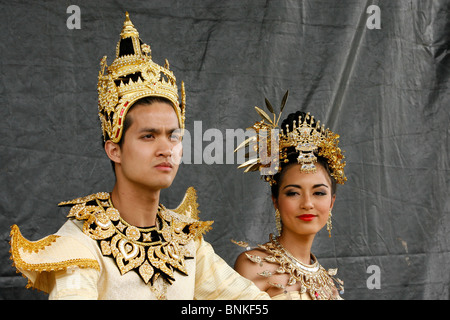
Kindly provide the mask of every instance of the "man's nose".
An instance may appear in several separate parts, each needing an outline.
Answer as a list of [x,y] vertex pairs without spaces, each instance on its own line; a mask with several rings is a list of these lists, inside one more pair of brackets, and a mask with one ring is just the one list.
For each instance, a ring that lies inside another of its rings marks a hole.
[[157,152],[157,156],[168,157],[169,157],[172,155],[173,151],[172,152],[173,147],[173,145],[168,139],[162,138],[164,139],[160,139],[158,146]]

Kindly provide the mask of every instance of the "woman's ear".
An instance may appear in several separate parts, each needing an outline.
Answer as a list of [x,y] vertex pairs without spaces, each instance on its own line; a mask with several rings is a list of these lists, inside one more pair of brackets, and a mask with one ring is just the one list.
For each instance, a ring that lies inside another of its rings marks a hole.
[[336,199],[336,195],[334,195],[336,194],[332,195],[330,208],[330,212],[332,210]]
[[278,209],[278,205],[277,200],[272,194],[271,198],[272,196],[272,201],[275,209]]
[[110,140],[106,140],[104,148],[106,153],[109,159],[115,163],[121,163],[121,151],[120,146],[116,143],[115,143]]

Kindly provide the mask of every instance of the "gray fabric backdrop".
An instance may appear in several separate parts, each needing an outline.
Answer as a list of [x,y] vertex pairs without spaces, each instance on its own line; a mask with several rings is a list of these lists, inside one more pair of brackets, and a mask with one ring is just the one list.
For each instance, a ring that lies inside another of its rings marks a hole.
[[[169,208],[176,207],[187,187],[194,185],[198,192],[202,220],[215,220],[213,229],[205,237],[231,266],[241,249],[230,242],[231,238],[258,243],[264,242],[275,228],[268,186],[256,173],[246,175],[236,169],[237,163],[226,164],[225,135],[227,129],[246,128],[258,118],[253,106],[263,107],[265,96],[277,107],[286,89],[291,91],[285,114],[299,110],[309,111],[341,136],[341,146],[346,152],[348,183],[338,188],[331,240],[324,229],[317,235],[313,250],[325,268],[338,267],[339,277],[345,281],[344,299],[449,299],[450,274],[449,153],[449,87],[450,1],[376,1],[258,0],[72,1],[1,1],[0,14],[1,81],[0,170],[0,299],[44,299],[46,295],[24,288],[26,280],[14,271],[9,260],[9,226],[18,223],[25,237],[36,240],[56,231],[64,223],[66,211],[56,206],[58,202],[99,191],[110,191],[114,182],[110,165],[101,147],[101,133],[97,116],[96,89],[100,58],[104,55],[112,62],[126,9],[145,43],[151,44],[153,59],[162,65],[167,57],[178,80],[187,83],[187,129],[194,133],[194,120],[200,122],[199,137],[212,127],[223,133],[223,160],[213,164],[194,164],[194,153],[205,151],[212,142],[205,137],[203,142],[191,147],[192,164],[183,164],[172,187],[162,192],[162,202]],[[69,29],[67,22],[73,13],[66,8],[74,4],[81,9],[79,29]],[[379,20],[376,11],[367,11],[370,5],[378,5]],[[378,274],[379,287],[371,288]],[[381,29],[371,28],[379,21]]]

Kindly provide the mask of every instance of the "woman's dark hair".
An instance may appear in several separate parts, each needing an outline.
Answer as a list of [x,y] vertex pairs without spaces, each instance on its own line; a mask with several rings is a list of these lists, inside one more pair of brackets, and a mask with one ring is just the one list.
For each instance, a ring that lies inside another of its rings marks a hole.
[[[272,177],[276,182],[272,184],[271,189],[272,196],[277,199],[279,195],[279,188],[285,172],[287,167],[298,163],[297,158],[299,154],[295,149],[295,147],[289,147],[287,150],[287,158],[288,162],[280,161],[280,171]],[[303,121],[307,114],[301,111],[297,111],[297,112],[289,114],[286,119],[282,122],[281,127],[282,134],[286,134],[286,127],[288,127],[290,132],[292,131],[294,121],[298,124],[300,117]],[[331,175],[331,171],[328,164],[328,160],[322,156],[318,156],[316,152],[315,155],[317,158],[317,164],[321,165],[327,172],[331,182],[331,188],[333,196],[336,192],[336,181]],[[311,117],[306,123],[311,124]],[[312,125],[316,124],[314,120],[312,120]]]

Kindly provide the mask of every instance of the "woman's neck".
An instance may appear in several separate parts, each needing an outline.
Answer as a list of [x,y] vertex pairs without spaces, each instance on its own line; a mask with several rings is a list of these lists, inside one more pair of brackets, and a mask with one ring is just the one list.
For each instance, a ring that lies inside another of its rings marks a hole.
[[300,235],[291,233],[283,230],[278,240],[279,242],[284,248],[286,250],[299,261],[305,264],[311,264],[311,249],[314,238],[314,235]]

